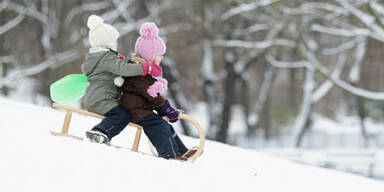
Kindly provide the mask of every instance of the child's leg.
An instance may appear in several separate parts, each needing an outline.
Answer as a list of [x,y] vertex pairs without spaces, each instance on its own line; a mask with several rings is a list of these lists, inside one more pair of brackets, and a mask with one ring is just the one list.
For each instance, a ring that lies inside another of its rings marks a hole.
[[128,113],[120,106],[118,106],[113,108],[105,114],[105,118],[103,119],[101,123],[100,123],[93,128],[95,128],[99,130],[108,136],[109,140],[110,140],[115,136],[119,134],[128,124],[130,121],[130,117]]
[[173,127],[168,123],[166,124],[168,124],[172,134],[175,141],[178,146],[179,149],[179,153],[183,154],[187,152],[188,150],[187,148],[176,133]]
[[184,154],[180,152],[179,145],[175,140],[175,135],[177,136],[174,131],[172,132],[171,126],[164,120],[159,116],[155,114],[151,114],[142,119],[137,123],[144,127],[144,131],[145,133],[151,142],[155,147],[158,153],[159,157],[166,158],[166,159],[177,156],[183,155]]

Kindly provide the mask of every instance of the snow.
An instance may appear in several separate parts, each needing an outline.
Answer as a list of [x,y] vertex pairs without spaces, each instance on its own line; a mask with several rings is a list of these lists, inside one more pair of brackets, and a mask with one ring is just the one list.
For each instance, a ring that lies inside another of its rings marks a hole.
[[213,63],[214,63],[211,44],[209,40],[204,40],[204,55],[202,63],[202,68],[201,72],[203,77],[208,80],[212,80],[216,79],[214,71]]
[[372,8],[377,12],[382,15],[384,15],[384,7],[377,2],[373,1],[372,0],[369,4],[371,8]]
[[262,151],[269,154],[283,158],[284,158],[310,165],[313,165],[330,168],[362,175],[369,177],[373,177],[379,179],[384,179],[384,166],[383,151],[379,151],[376,149],[346,148],[338,148],[316,149],[300,149],[288,148],[283,150],[270,148]]
[[[359,119],[355,116],[347,116],[337,117],[338,120],[336,121],[325,117],[320,114],[314,114],[314,118],[315,120],[313,123],[312,127],[312,131],[315,131],[327,133],[328,135],[347,134],[354,134],[359,135],[361,130],[360,125]],[[384,127],[383,123],[378,123],[374,121],[374,120],[370,118],[366,118],[365,121],[368,133],[377,134],[383,133]]]
[[[118,149],[98,144],[93,144],[86,141],[78,141],[70,138],[51,136],[48,131],[60,130],[64,115],[63,111],[33,105],[0,98],[0,126],[1,130],[0,147],[1,156],[0,161],[0,191],[114,191],[215,191],[313,191],[368,191],[372,192],[384,190],[384,183],[367,178],[337,171],[297,164],[290,161],[270,156],[260,152],[231,146],[207,140],[203,155],[193,163],[161,159],[152,156],[146,146],[146,139],[143,135],[139,149],[140,153],[132,152],[127,149],[131,147],[134,135],[134,130],[128,128],[112,142],[117,145],[127,146],[127,148]],[[90,117],[74,114],[71,122],[70,133],[81,137],[86,130],[99,121]],[[198,143],[197,139],[181,136],[185,143],[190,147]]]
[[355,58],[353,63],[353,67],[350,72],[349,76],[349,80],[354,83],[359,83],[360,79],[360,73],[362,66],[364,62],[364,58],[366,54],[367,41],[363,41],[359,43],[358,44],[355,51]]

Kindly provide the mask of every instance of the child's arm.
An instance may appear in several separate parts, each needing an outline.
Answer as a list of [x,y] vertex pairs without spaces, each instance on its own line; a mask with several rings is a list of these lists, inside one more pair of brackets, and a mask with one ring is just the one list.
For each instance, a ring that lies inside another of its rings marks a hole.
[[126,61],[122,60],[115,54],[111,52],[110,53],[106,53],[106,54],[102,60],[102,67],[107,71],[117,75],[124,76],[140,76],[145,74],[141,65],[136,63],[132,64],[126,63]]
[[117,75],[124,76],[137,76],[148,75],[148,74],[152,75],[161,76],[162,75],[162,71],[161,67],[147,62],[140,62],[139,64],[135,63],[127,63],[126,60],[120,60],[119,56],[118,56],[111,52],[112,53],[107,53],[107,54],[103,59],[102,61],[103,65],[102,65],[105,69],[105,70]]
[[150,104],[152,107],[153,108],[155,109],[160,107],[163,106],[166,101],[160,94],[156,94],[158,95],[155,97],[150,96],[147,90],[150,85],[147,81],[145,81],[137,80],[141,82],[137,82],[136,81],[135,86],[141,96],[145,98]]
[[145,97],[151,104],[152,108],[156,110],[160,116],[166,116],[168,117],[170,122],[175,122],[178,120],[179,112],[171,106],[169,102],[165,99],[158,93],[156,97],[154,97],[150,96],[147,90],[150,85],[141,86],[137,84],[135,84],[137,89],[143,97]]

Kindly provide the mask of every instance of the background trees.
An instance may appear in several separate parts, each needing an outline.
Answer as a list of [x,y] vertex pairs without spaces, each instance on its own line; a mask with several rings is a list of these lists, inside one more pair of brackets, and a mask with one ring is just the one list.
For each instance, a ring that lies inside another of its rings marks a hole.
[[[299,1],[289,0],[244,0],[240,1],[226,0],[197,0],[191,1],[169,0],[163,1],[115,0],[92,1],[88,0],[74,1],[59,1],[47,0],[37,1],[15,0],[3,0],[0,4],[0,78],[1,94],[7,97],[14,97],[43,105],[49,105],[49,84],[69,73],[80,73],[80,67],[88,48],[86,20],[90,14],[98,14],[120,30],[119,51],[129,56],[133,49],[139,26],[145,21],[154,21],[161,27],[160,33],[167,41],[167,56],[164,62],[165,76],[170,82],[169,95],[178,107],[187,110],[194,110],[199,102],[204,102],[207,116],[207,137],[224,142],[239,144],[244,140],[254,140],[256,136],[262,134],[265,139],[273,139],[287,131],[295,133],[296,138],[292,145],[301,146],[303,138],[315,120],[313,114],[320,114],[335,119],[339,116],[356,114],[360,119],[361,133],[368,142],[371,136],[367,129],[365,121],[367,116],[383,122],[384,76],[384,67],[381,62],[383,58],[382,51],[384,39],[384,6],[382,2],[374,0]],[[234,116],[240,113],[246,129],[241,135],[230,135],[230,128]],[[193,135],[187,124],[182,126],[186,135]]]

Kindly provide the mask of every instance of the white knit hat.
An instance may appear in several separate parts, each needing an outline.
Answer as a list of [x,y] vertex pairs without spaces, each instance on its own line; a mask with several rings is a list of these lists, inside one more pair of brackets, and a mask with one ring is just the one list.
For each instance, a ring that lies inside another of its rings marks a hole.
[[105,21],[100,17],[95,15],[91,15],[88,19],[87,25],[90,30],[89,31],[89,41],[92,48],[97,47],[111,48],[112,49],[116,51],[117,49],[117,40],[120,36],[118,31],[112,26],[103,22]]

